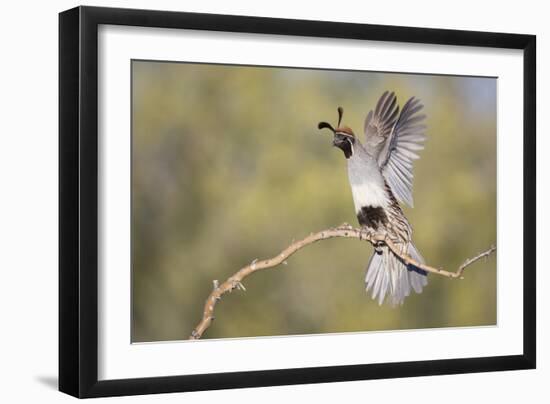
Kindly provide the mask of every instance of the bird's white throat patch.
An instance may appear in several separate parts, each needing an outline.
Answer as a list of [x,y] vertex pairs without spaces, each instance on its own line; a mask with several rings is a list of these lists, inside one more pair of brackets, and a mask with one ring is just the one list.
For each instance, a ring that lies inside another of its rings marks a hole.
[[388,205],[389,199],[383,186],[374,181],[366,181],[361,183],[351,184],[351,188],[356,212],[359,212],[363,206],[381,207],[386,208]]

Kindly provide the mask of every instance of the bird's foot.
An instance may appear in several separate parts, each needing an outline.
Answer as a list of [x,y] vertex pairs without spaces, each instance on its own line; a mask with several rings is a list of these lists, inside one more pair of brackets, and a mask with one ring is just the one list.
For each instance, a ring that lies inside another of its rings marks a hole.
[[375,240],[373,243],[374,248],[377,254],[382,254],[383,250],[383,248],[386,244],[384,240],[386,239],[387,235],[388,234],[384,231],[375,234],[373,238],[375,238]]
[[346,222],[344,222],[344,223],[337,227],[337,229],[350,230],[354,229],[353,228],[353,226],[352,226]]
[[371,240],[373,235],[373,234],[372,230],[362,227],[359,233],[359,239],[362,240]]

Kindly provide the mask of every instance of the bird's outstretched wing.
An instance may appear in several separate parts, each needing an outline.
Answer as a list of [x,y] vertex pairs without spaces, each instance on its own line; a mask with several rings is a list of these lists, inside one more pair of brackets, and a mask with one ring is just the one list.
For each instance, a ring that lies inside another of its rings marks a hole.
[[396,97],[394,93],[390,93],[386,90],[382,95],[378,102],[374,111],[371,110],[367,115],[364,124],[364,131],[366,139],[365,146],[373,156],[379,156],[380,153],[385,143],[384,141],[388,139],[395,124],[399,113],[399,108],[396,101]]
[[405,104],[388,137],[387,136],[383,147],[378,155],[378,162],[384,177],[388,183],[398,200],[407,204],[412,207],[413,205],[412,191],[413,175],[413,160],[420,158],[415,152],[424,148],[423,143],[426,138],[424,132],[426,127],[422,122],[427,116],[419,113],[423,107],[420,101],[413,96]]
[[398,200],[413,207],[412,189],[413,175],[413,161],[419,157],[415,152],[422,149],[425,138],[424,131],[426,127],[422,123],[426,116],[418,113],[423,107],[418,99],[411,98],[405,103],[400,115],[395,93],[386,91],[381,96],[374,111],[368,112],[364,125],[364,130],[366,139],[365,146],[368,150],[378,161],[382,173]]

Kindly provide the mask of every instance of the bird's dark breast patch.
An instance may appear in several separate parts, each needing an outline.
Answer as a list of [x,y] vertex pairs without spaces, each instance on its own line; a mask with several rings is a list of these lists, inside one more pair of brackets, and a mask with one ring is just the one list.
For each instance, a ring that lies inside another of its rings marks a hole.
[[388,221],[388,218],[385,211],[383,207],[363,206],[357,214],[358,221],[361,226],[365,226],[377,230],[380,225],[386,225]]

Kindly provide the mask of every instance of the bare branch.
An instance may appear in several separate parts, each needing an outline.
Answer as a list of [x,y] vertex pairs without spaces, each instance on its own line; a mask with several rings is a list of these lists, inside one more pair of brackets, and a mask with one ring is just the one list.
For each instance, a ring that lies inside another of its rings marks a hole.
[[461,265],[457,271],[457,275],[462,279],[462,275],[466,267],[472,264],[478,260],[482,258],[485,258],[492,254],[492,253],[496,251],[496,247],[495,246],[491,246],[488,250],[484,251],[473,257],[468,259]]
[[352,238],[367,241],[374,245],[381,242],[388,246],[390,250],[407,264],[411,264],[428,272],[451,278],[461,278],[465,268],[481,258],[488,256],[496,250],[494,246],[472,258],[465,261],[456,272],[451,272],[419,263],[407,254],[402,253],[394,243],[384,235],[370,233],[358,228],[354,228],[345,222],[342,226],[313,233],[301,240],[295,241],[275,257],[264,260],[254,260],[249,264],[243,267],[224,282],[220,284],[217,280],[213,281],[214,289],[208,297],[204,306],[202,319],[192,332],[189,340],[200,339],[214,319],[214,308],[223,295],[236,289],[247,291],[242,283],[243,279],[255,272],[264,269],[272,268],[282,264],[286,265],[288,258],[304,247],[318,241],[337,237]]

